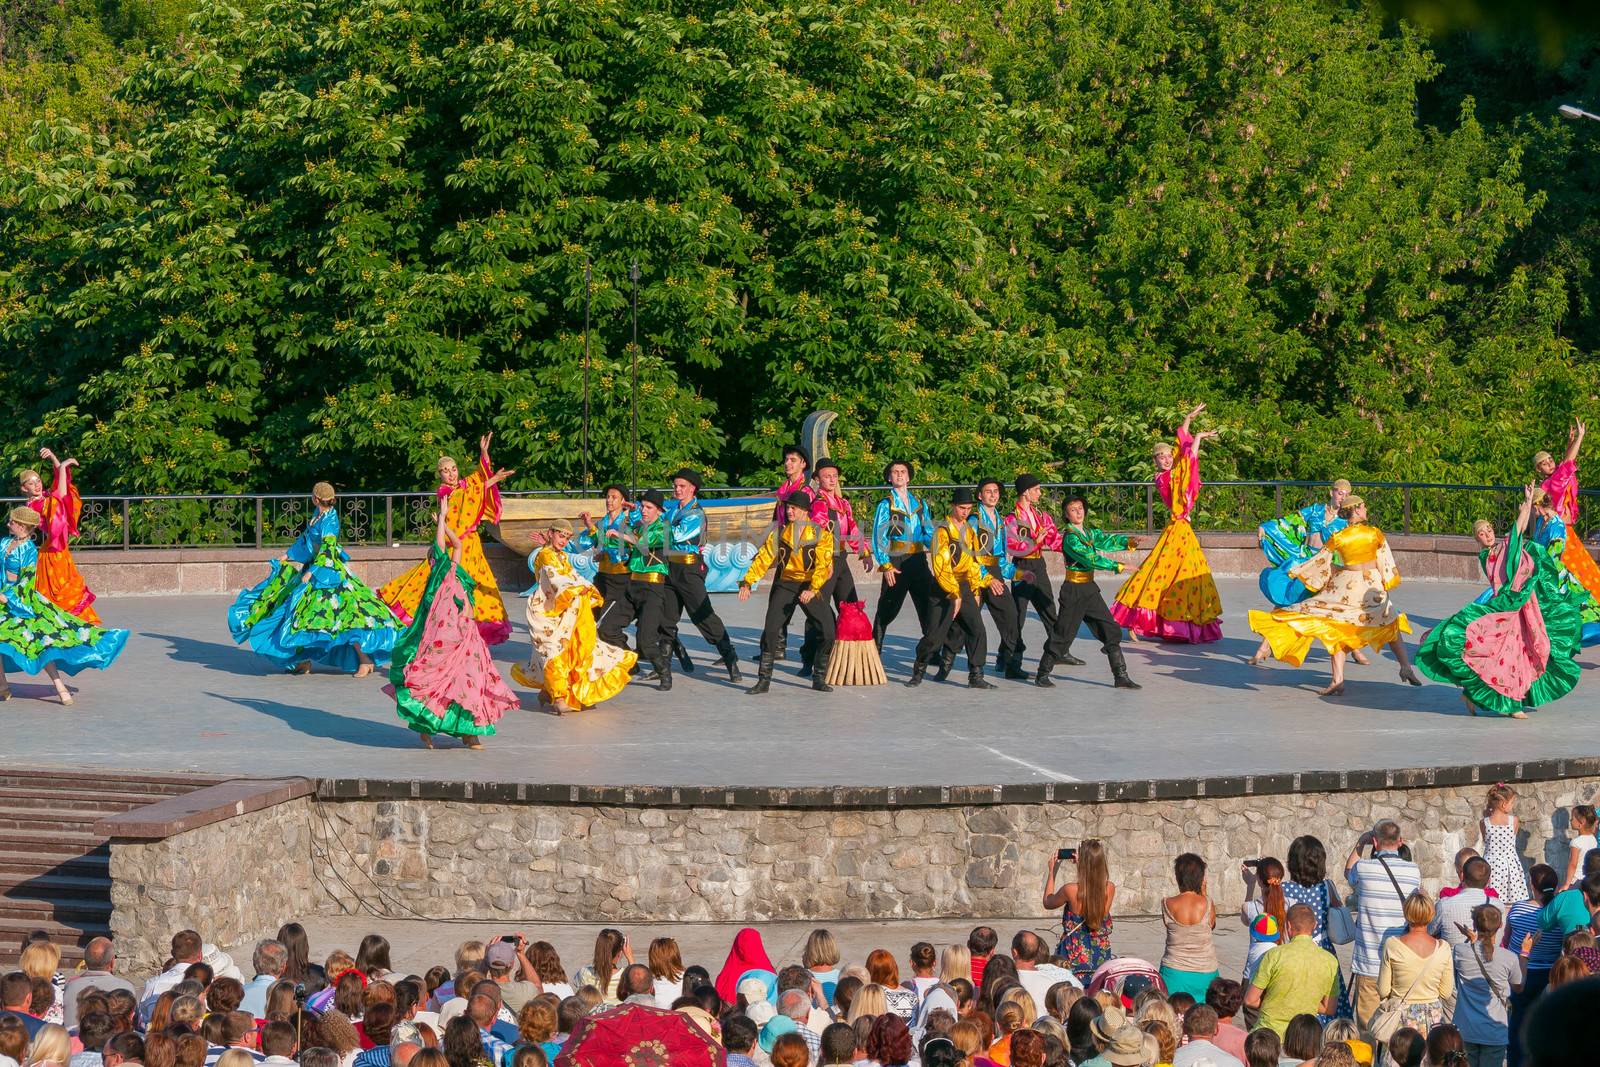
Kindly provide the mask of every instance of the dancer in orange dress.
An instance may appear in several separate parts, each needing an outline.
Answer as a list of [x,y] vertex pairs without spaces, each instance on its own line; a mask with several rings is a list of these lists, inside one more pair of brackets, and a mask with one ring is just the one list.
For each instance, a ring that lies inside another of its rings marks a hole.
[[1172,517],[1147,558],[1117,592],[1110,614],[1135,637],[1148,637],[1177,642],[1202,643],[1220,640],[1220,596],[1190,521],[1200,490],[1198,452],[1201,442],[1219,436],[1215,429],[1191,435],[1190,424],[1206,407],[1202,403],[1188,413],[1178,431],[1176,452],[1165,441],[1155,445],[1155,485]]
[[1546,491],[1557,514],[1568,529],[1560,561],[1596,601],[1600,601],[1600,569],[1584,544],[1582,534],[1578,524],[1578,486],[1576,462],[1586,431],[1585,425],[1580,419],[1569,430],[1568,447],[1559,465],[1548,452],[1541,451],[1534,456],[1534,467],[1541,481],[1540,486]]
[[[484,521],[499,521],[501,502],[497,485],[514,473],[510,470],[492,470],[489,453],[492,434],[481,437],[479,468],[463,480],[454,459],[445,455],[439,459],[438,468],[441,484],[436,491],[448,525],[462,543],[461,566],[475,582],[473,602],[474,617],[485,642],[491,646],[508,640],[512,630],[498,589],[483,552],[479,526]],[[426,559],[380,588],[379,595],[403,623],[410,625],[421,602],[433,567]]]
[[79,462],[72,457],[62,461],[48,447],[40,450],[41,458],[49,460],[53,465],[52,485],[48,494],[38,471],[23,471],[20,481],[28,505],[40,514],[40,541],[35,586],[38,592],[64,610],[93,625],[101,625],[101,620],[93,606],[95,594],[89,590],[73,559],[68,546],[70,538],[78,534],[82,503],[77,489],[72,483],[69,470]]

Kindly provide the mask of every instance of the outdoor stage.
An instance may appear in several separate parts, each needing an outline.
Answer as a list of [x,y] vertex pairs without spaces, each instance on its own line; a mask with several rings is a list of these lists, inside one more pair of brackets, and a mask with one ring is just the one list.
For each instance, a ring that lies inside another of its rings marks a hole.
[[[1242,661],[1256,645],[1245,614],[1263,601],[1252,580],[1219,581],[1226,610],[1223,641],[1205,647],[1128,643],[1130,669],[1143,691],[1115,691],[1104,659],[1086,634],[1073,647],[1087,665],[1056,670],[1053,690],[996,678],[997,691],[976,694],[966,689],[964,657],[948,682],[904,689],[917,625],[910,604],[892,629],[883,654],[891,685],[817,694],[795,675],[799,617],[770,696],[752,698],[733,686],[690,625],[682,630],[698,666],[693,676],[678,672],[670,694],[639,683],[597,710],[558,718],[540,711],[534,693],[520,690],[526,711],[509,715],[479,753],[445,739],[430,753],[398,721],[381,672],[363,680],[320,672],[308,677],[286,676],[230,641],[223,618],[228,597],[105,598],[99,606],[108,623],[135,631],[112,670],[78,675],[76,707],[35,699],[49,691],[44,679],[12,678],[17,698],[1,707],[6,764],[158,770],[189,769],[215,775],[631,786],[766,787],[847,786],[973,786],[1165,779],[1515,762],[1600,754],[1600,677],[1588,675],[1575,693],[1519,722],[1468,716],[1454,689],[1431,683],[1418,690],[1399,683],[1392,657],[1353,666],[1345,695],[1323,700],[1311,691],[1326,681],[1327,658],[1319,649],[1303,669],[1249,667]],[[1396,593],[1417,634],[1477,594],[1477,585],[1412,581]],[[748,685],[765,592],[743,605],[730,595],[713,598],[742,652]],[[505,597],[518,634],[495,652],[503,670],[527,655],[522,601],[512,592]],[[1039,622],[1031,617],[1025,630],[1030,670],[1042,644]],[[1599,651],[1582,655],[1587,667],[1600,665]]]

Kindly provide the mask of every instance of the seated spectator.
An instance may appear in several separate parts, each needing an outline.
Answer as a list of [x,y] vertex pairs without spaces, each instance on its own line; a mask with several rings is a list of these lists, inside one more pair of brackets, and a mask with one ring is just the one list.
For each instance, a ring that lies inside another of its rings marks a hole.
[[1246,1060],[1246,1031],[1234,1022],[1243,1005],[1245,992],[1241,984],[1230,979],[1219,977],[1208,986],[1204,1003],[1214,1011],[1218,1019],[1218,1029],[1211,1041],[1237,1060]]
[[[1323,1047],[1315,1063],[1315,1067],[1357,1067],[1357,1061],[1349,1045],[1343,1042],[1325,1042]],[[1459,1067],[1467,1067],[1464,1063]]]
[[897,963],[892,953],[879,947],[868,954],[866,964],[872,983],[882,987],[887,1010],[908,1021],[914,1017],[920,998],[913,990],[902,987]]
[[1411,1027],[1402,1027],[1391,1036],[1386,1048],[1387,1061],[1395,1067],[1421,1067],[1425,1051],[1425,1035]]
[[1467,1067],[1465,1050],[1460,1031],[1452,1024],[1440,1024],[1430,1030],[1425,1040],[1424,1063],[1429,1067]]
[[906,1067],[913,1057],[913,1044],[908,1026],[902,1017],[892,1012],[885,1012],[875,1018],[867,1037],[865,1048],[868,1058],[881,1067]]
[[146,983],[141,998],[141,1006],[147,1019],[155,1001],[160,995],[184,980],[185,973],[191,965],[203,961],[204,948],[200,935],[192,930],[183,930],[173,935],[170,942],[171,962],[167,968]]
[[57,1024],[46,1024],[33,1036],[23,1062],[23,1067],[66,1067],[71,1057],[71,1040],[65,1029]]
[[1283,1051],[1281,1039],[1277,1032],[1269,1028],[1263,1027],[1253,1031],[1247,1036],[1245,1044],[1246,1055],[1245,1059],[1246,1067],[1280,1067]]
[[826,929],[818,928],[809,935],[801,956],[801,963],[821,985],[823,998],[827,1003],[832,1001],[835,987],[840,976],[839,967],[841,956],[834,936]]
[[1243,1003],[1260,1011],[1259,1025],[1269,1027],[1287,1040],[1287,1030],[1291,1020],[1300,1015],[1332,1014],[1339,991],[1339,965],[1337,957],[1318,946],[1312,935],[1316,925],[1316,914],[1309,905],[1295,904],[1288,912],[1289,940],[1263,956]]
[[769,1056],[772,1067],[807,1067],[810,1062],[810,1054],[804,1041],[796,1033],[788,1033],[779,1036],[774,1040]]
[[1300,1014],[1293,1017],[1285,1029],[1282,1048],[1282,1057],[1292,1063],[1313,1063],[1320,1053],[1323,1043],[1322,1026],[1314,1014]]
[[652,1007],[656,1006],[654,978],[648,966],[637,964],[631,964],[622,969],[617,985],[617,994],[623,1003],[637,1003]]
[[[125,1064],[141,1065],[144,1058],[144,1040],[137,1032],[124,1031],[119,1033],[107,1042],[102,1051],[102,1055],[104,1067],[121,1067]],[[0,1054],[7,1054],[3,1035],[0,1035]]]
[[368,1008],[362,1023],[358,1029],[362,1037],[363,1050],[354,1060],[353,1067],[391,1067],[394,1007],[393,1003],[377,1003]]
[[[575,994],[575,990],[569,981],[558,953],[548,941],[534,941],[528,952],[528,958],[534,969],[532,977],[536,977],[543,991],[556,995],[563,1001]],[[685,992],[692,992],[693,987],[687,984],[689,975],[685,972]]]
[[1327,1046],[1334,1043],[1342,1043],[1350,1049],[1353,1058],[1358,1067],[1373,1067],[1375,1051],[1373,1046],[1362,1039],[1358,1028],[1352,1020],[1345,1018],[1335,1018],[1326,1024],[1323,1031],[1325,1054]]
[[969,977],[975,988],[982,989],[985,969],[998,944],[998,936],[992,927],[978,926],[970,933],[967,942],[971,960]]
[[[289,1067],[294,1064],[294,1057],[298,1049],[295,1027],[286,1022],[270,1022],[262,1029],[261,1050],[264,1054],[264,1059],[260,1062],[266,1067]],[[155,1067],[147,1060],[147,1067]]]
[[1446,896],[1442,891],[1429,932],[1452,947],[1466,944],[1469,936],[1461,931],[1463,927],[1470,932],[1473,909],[1490,901],[1488,887],[1491,871],[1487,861],[1476,855],[1465,859],[1461,869],[1461,885],[1454,893]]
[[77,1038],[83,1050],[74,1054],[71,1059],[71,1067],[102,1067],[103,1063],[102,1051],[105,1045],[116,1032],[115,1025],[108,1013],[92,1012],[81,1017]]
[[913,972],[905,982],[906,987],[916,993],[920,1005],[928,990],[939,983],[938,967],[939,963],[936,949],[930,942],[920,941],[912,944],[908,957]]
[[[758,1039],[758,1029],[754,1022],[743,1016],[735,1014],[728,1017],[721,1023],[723,1048],[728,1052],[727,1061],[728,1067],[756,1067],[756,1062],[751,1056]],[[854,1036],[852,1031],[851,1038],[851,1052],[854,1048]]]
[[512,939],[494,938],[485,949],[485,971],[487,979],[493,981],[499,986],[502,1003],[513,1018],[520,1012],[524,1005],[543,991],[537,979],[536,971],[526,952],[526,942],[519,933]]
[[29,976],[19,971],[15,971],[0,977],[0,1016],[17,1019],[24,1028],[30,1042],[45,1024],[44,1020],[32,1013],[33,982]]
[[1219,1027],[1219,1022],[1216,1011],[1205,1005],[1195,1005],[1184,1014],[1183,1029],[1186,1040],[1184,1045],[1175,1052],[1169,1062],[1175,1067],[1203,1067],[1208,1064],[1212,1067],[1243,1067],[1242,1061],[1225,1050],[1215,1042]]
[[244,996],[239,1006],[243,1010],[249,1011],[256,1018],[265,1018],[267,993],[275,983],[282,979],[287,965],[288,949],[278,941],[269,939],[258,942],[252,955],[252,964],[255,974],[251,981],[244,987]]
[[108,937],[95,937],[84,947],[83,966],[68,979],[63,990],[64,1017],[63,1024],[70,1031],[78,1025],[76,1007],[77,1000],[85,991],[96,990],[107,992],[118,989],[133,993],[135,988],[128,980],[113,973],[116,961],[113,942]]

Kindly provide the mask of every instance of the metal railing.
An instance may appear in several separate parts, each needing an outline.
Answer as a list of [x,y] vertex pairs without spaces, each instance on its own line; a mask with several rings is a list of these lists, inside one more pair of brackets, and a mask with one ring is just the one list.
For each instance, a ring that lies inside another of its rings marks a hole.
[[[85,496],[77,546],[84,548],[277,547],[293,543],[313,511],[307,494],[185,494],[161,496]],[[1393,533],[1467,535],[1474,520],[1483,516],[1503,526],[1514,513],[1523,492],[1518,486],[1428,483],[1356,482],[1355,489],[1367,502],[1372,523]],[[1326,498],[1327,481],[1217,481],[1204,484],[1193,519],[1197,530],[1250,532],[1263,522]],[[433,492],[345,492],[337,500],[346,545],[416,545],[432,537],[436,499]],[[1153,485],[1147,482],[1047,483],[1045,505],[1057,515],[1062,493],[1071,488],[1089,497],[1093,521],[1104,528],[1152,533],[1164,526],[1167,513]],[[864,529],[870,526],[872,510],[887,486],[848,486],[846,492]],[[550,490],[506,491],[505,498],[598,499],[598,490]],[[703,498],[772,497],[772,486],[705,488]],[[955,484],[933,484],[914,487],[941,512]],[[1009,509],[1012,496],[1008,486],[1002,506]],[[1600,489],[1581,494],[1590,499],[1600,498]],[[749,522],[728,522],[729,532]]]

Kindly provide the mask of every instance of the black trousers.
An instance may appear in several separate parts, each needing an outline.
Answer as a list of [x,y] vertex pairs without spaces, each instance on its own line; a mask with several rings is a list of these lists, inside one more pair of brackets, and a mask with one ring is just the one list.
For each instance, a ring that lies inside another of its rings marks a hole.
[[628,648],[625,630],[622,626],[611,627],[608,634],[606,609],[616,601],[625,600],[629,578],[627,573],[615,574],[597,570],[594,583],[601,594],[604,602],[597,618],[597,626],[601,639],[620,648]]
[[[1006,659],[1015,656],[1020,660],[1020,630],[1016,604],[1009,590],[997,595],[985,586],[980,599],[994,621],[999,635],[1000,655]],[[953,653],[962,646],[966,625],[964,620],[955,625],[952,625],[944,643],[946,648]],[[980,615],[978,624],[981,631],[982,624]],[[981,664],[968,664],[974,667]]]
[[[848,558],[835,553],[833,571],[819,598],[831,604],[836,614],[839,605],[849,601],[859,600],[854,579],[849,566]],[[802,662],[808,666],[813,663],[820,635],[820,631],[816,624],[808,618],[805,627],[805,637],[800,650]],[[787,628],[789,619],[784,621]]]
[[926,553],[918,553],[894,560],[900,571],[892,588],[885,579],[882,585],[875,613],[873,627],[874,639],[881,645],[884,633],[900,612],[906,597],[910,596],[918,616],[923,636],[927,637],[933,626],[939,609],[936,601],[944,599],[942,591],[936,589]]
[[933,625],[917,645],[916,662],[927,664],[936,662],[944,645],[958,626],[965,631],[965,644],[969,670],[982,669],[986,658],[986,635],[978,599],[964,584],[957,599],[943,594],[935,606],[936,613]]
[[724,625],[711,604],[704,580],[706,570],[704,562],[690,564],[669,561],[662,630],[663,638],[669,650],[678,637],[679,616],[686,611],[690,621],[712,647],[720,650],[728,642],[728,636]]
[[1083,582],[1064,581],[1062,585],[1055,629],[1048,647],[1052,656],[1059,660],[1067,654],[1081,624],[1088,627],[1092,635],[1101,642],[1102,651],[1108,654],[1120,648],[1122,629],[1112,616],[1097,583],[1093,581]]
[[[1017,616],[1018,636],[1015,653],[1018,660],[1027,648],[1022,632],[1030,605],[1035,609],[1045,629],[1047,644],[1055,629],[1057,614],[1056,595],[1043,558],[1031,559],[1013,558],[1019,574],[1011,587]],[[1034,576],[1028,580],[1024,580],[1021,575],[1025,570]]]
[[670,644],[664,644],[662,629],[665,614],[666,584],[629,579],[624,596],[606,604],[602,612],[602,618],[597,626],[603,639],[611,642],[610,634],[621,634],[629,624],[637,623],[637,645],[640,658],[658,666],[666,660]]
[[830,653],[836,637],[836,625],[834,612],[825,590],[806,603],[800,601],[800,595],[809,586],[796,582],[779,580],[774,582],[770,591],[762,638],[762,651],[777,649],[782,640],[796,607],[806,614],[808,631],[814,624],[818,633],[816,654],[825,656]]

